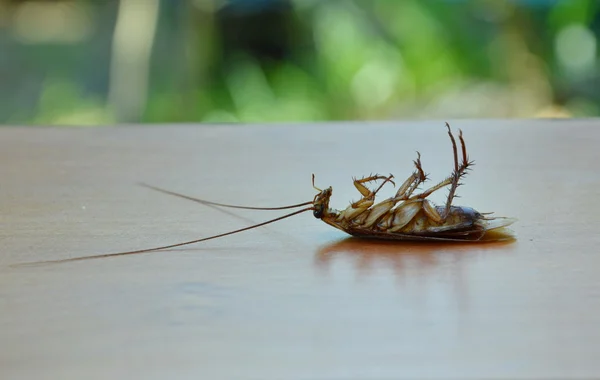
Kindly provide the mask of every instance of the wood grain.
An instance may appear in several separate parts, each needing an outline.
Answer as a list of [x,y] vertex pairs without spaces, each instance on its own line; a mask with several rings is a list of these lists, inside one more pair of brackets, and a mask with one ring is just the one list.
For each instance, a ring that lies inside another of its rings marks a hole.
[[31,267],[16,264],[145,248],[198,238],[247,226],[283,214],[276,211],[218,210],[138,186],[142,182],[213,201],[261,206],[277,206],[311,200],[314,194],[310,181],[313,172],[319,187],[333,186],[332,207],[343,208],[358,197],[350,178],[377,172],[403,178],[411,173],[416,149],[433,181],[444,178],[452,168],[452,150],[442,121],[345,123],[299,125],[165,125],[78,129],[48,127],[0,128],[0,377],[60,379],[153,378],[352,379],[444,378],[579,378],[600,376],[600,231],[600,121],[594,120],[450,121],[455,130],[462,127],[474,168],[459,191],[458,204],[520,219],[512,228],[517,240],[503,243],[471,244],[384,243],[351,238],[306,214],[265,227],[205,243],[155,253]]

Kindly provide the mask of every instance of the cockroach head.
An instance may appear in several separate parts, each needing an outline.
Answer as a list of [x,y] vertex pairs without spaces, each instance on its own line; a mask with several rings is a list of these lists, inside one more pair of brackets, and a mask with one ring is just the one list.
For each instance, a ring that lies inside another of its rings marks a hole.
[[315,176],[316,175],[312,174],[312,182],[313,188],[319,192],[319,193],[315,195],[313,202],[313,214],[316,218],[321,219],[326,213],[329,209],[329,201],[332,194],[332,187],[327,188],[323,190],[316,187],[314,182],[315,180]]
[[332,186],[320,191],[315,197],[313,201],[313,214],[316,218],[321,219],[326,213],[329,209],[329,201],[332,194]]

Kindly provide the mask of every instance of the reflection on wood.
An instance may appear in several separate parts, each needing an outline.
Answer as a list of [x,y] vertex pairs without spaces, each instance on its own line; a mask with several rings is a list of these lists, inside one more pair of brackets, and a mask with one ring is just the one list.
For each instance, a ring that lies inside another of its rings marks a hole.
[[363,272],[382,264],[387,267],[392,267],[399,275],[404,273],[407,267],[413,267],[424,268],[436,266],[440,261],[445,261],[443,257],[449,257],[453,260],[460,260],[461,256],[468,254],[480,254],[496,250],[504,250],[516,240],[505,231],[495,231],[493,236],[486,235],[483,239],[475,243],[467,241],[454,243],[436,242],[385,241],[350,237],[322,247],[317,252],[315,256],[315,263],[321,267],[328,267],[335,259],[350,260],[356,265],[358,270]]

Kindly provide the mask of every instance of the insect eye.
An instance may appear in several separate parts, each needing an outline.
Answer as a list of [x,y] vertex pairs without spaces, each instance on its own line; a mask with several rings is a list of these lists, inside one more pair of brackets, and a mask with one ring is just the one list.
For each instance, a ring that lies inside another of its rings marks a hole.
[[322,218],[323,214],[323,210],[324,208],[322,204],[318,204],[317,206],[316,204],[313,213],[314,217],[319,219]]

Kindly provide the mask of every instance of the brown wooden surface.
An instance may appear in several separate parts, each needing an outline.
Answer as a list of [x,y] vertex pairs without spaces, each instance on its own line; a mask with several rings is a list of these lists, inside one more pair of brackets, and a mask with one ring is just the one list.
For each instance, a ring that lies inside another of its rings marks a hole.
[[516,218],[514,242],[498,244],[386,244],[352,239],[306,214],[242,234],[168,251],[115,258],[28,267],[13,264],[143,248],[215,234],[271,218],[283,212],[220,211],[140,187],[139,181],[214,201],[273,206],[312,200],[311,172],[319,187],[333,186],[332,207],[343,208],[360,194],[352,187],[351,176],[394,173],[399,182],[411,173],[416,149],[421,152],[424,167],[434,182],[448,174],[452,166],[450,145],[442,121],[278,126],[131,126],[91,129],[49,128],[0,128],[0,377],[57,379],[180,378],[325,379],[599,377],[600,369],[600,121],[455,121],[451,126],[464,129],[469,152],[477,164],[460,189],[458,203]]

